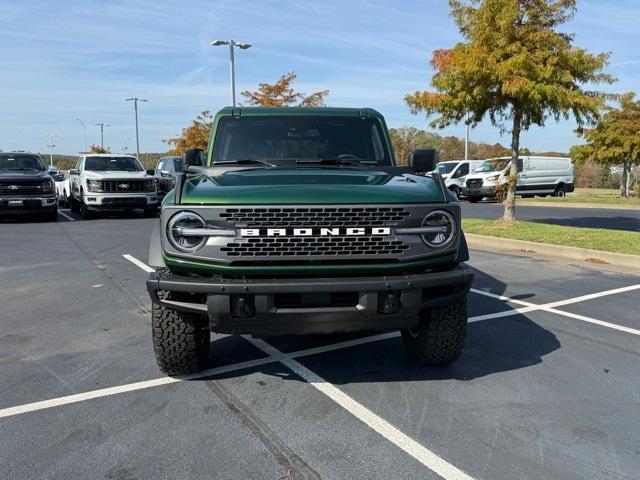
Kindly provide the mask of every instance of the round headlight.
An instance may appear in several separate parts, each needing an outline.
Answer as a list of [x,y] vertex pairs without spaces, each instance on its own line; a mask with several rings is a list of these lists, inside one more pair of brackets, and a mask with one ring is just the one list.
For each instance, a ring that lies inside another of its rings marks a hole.
[[172,245],[177,249],[184,252],[195,252],[207,243],[207,236],[201,236],[193,235],[193,232],[187,232],[186,229],[192,229],[205,228],[206,224],[202,217],[192,212],[182,212],[173,216],[168,223],[167,228],[167,236]]
[[422,235],[423,241],[429,246],[433,248],[442,248],[450,244],[454,239],[456,235],[456,222],[454,217],[449,212],[442,210],[437,210],[429,213],[424,219],[421,226],[430,227],[441,227],[432,233],[426,233]]

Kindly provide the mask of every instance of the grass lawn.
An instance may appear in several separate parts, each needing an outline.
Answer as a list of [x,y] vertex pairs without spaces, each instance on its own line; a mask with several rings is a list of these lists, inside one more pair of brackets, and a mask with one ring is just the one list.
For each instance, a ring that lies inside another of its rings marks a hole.
[[606,204],[627,205],[640,207],[640,198],[621,198],[619,195],[619,190],[613,189],[599,189],[577,188],[575,192],[569,193],[564,197],[547,197],[543,198],[539,197],[521,199],[525,202],[542,202],[565,203],[581,203]]
[[611,252],[640,255],[640,232],[631,232],[602,229],[583,228],[553,225],[531,222],[519,221],[512,224],[499,221],[476,219],[463,219],[463,229],[467,233],[550,244],[577,247]]

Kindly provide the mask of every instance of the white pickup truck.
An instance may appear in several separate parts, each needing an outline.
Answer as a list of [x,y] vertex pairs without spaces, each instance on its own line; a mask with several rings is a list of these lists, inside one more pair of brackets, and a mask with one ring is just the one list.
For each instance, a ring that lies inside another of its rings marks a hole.
[[128,155],[108,154],[87,154],[79,157],[76,168],[70,171],[70,180],[71,198],[70,207],[73,212],[79,212],[87,219],[97,212],[114,211],[131,211],[135,209],[143,209],[146,215],[155,216],[158,204],[157,183],[156,179],[146,171],[136,158]]

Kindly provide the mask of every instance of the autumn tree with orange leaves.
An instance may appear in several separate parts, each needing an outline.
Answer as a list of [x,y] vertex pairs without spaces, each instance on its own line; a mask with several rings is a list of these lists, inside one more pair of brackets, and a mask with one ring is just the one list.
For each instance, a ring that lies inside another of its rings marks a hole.
[[204,110],[194,119],[189,127],[183,129],[181,135],[178,137],[163,141],[173,147],[170,154],[177,155],[182,155],[188,148],[200,148],[206,152],[213,121],[213,116],[210,111]]
[[585,90],[585,86],[600,83],[613,83],[613,78],[603,72],[609,57],[607,53],[591,54],[584,49],[573,46],[573,36],[559,31],[559,27],[571,19],[576,11],[576,0],[471,0],[467,3],[460,0],[449,0],[452,16],[464,40],[449,49],[435,50],[431,62],[435,71],[431,83],[434,91],[418,91],[404,98],[413,113],[424,112],[428,115],[438,115],[431,125],[440,128],[466,120],[473,126],[488,117],[493,125],[511,133],[511,165],[509,185],[503,218],[507,221],[515,221],[515,194],[517,175],[517,160],[520,149],[520,134],[534,125],[543,126],[550,116],[556,121],[574,117],[579,128],[597,119],[609,96],[599,92]]
[[245,98],[249,105],[258,106],[281,107],[297,106],[304,107],[325,107],[324,98],[329,94],[329,90],[318,91],[308,95],[300,92],[296,92],[292,87],[292,83],[296,80],[297,75],[293,70],[283,76],[274,83],[260,83],[256,92],[245,91],[240,94]]

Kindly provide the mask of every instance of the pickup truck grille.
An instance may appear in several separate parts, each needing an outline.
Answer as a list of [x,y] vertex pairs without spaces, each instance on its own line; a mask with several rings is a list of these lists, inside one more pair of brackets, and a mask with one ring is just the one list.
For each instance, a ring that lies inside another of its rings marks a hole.
[[253,238],[233,242],[220,249],[229,256],[238,257],[273,256],[279,257],[298,256],[302,257],[313,256],[340,256],[363,255],[385,255],[400,254],[410,247],[399,240],[380,236],[360,237],[336,236],[332,237],[303,237]]
[[145,180],[130,181],[132,180],[109,180],[107,181],[101,181],[102,191],[106,193],[136,193],[145,192]]
[[357,227],[396,226],[411,213],[407,209],[400,207],[322,207],[316,208],[312,207],[306,208],[298,207],[294,208],[229,208],[219,215],[228,222],[236,226],[257,227],[294,227],[298,226],[311,227],[319,226],[324,227]]
[[19,182],[0,182],[0,195],[42,195],[42,182],[25,182],[21,181]]
[[466,186],[469,188],[478,188],[482,186],[483,184],[483,180],[481,179],[469,179],[468,181],[467,179]]

